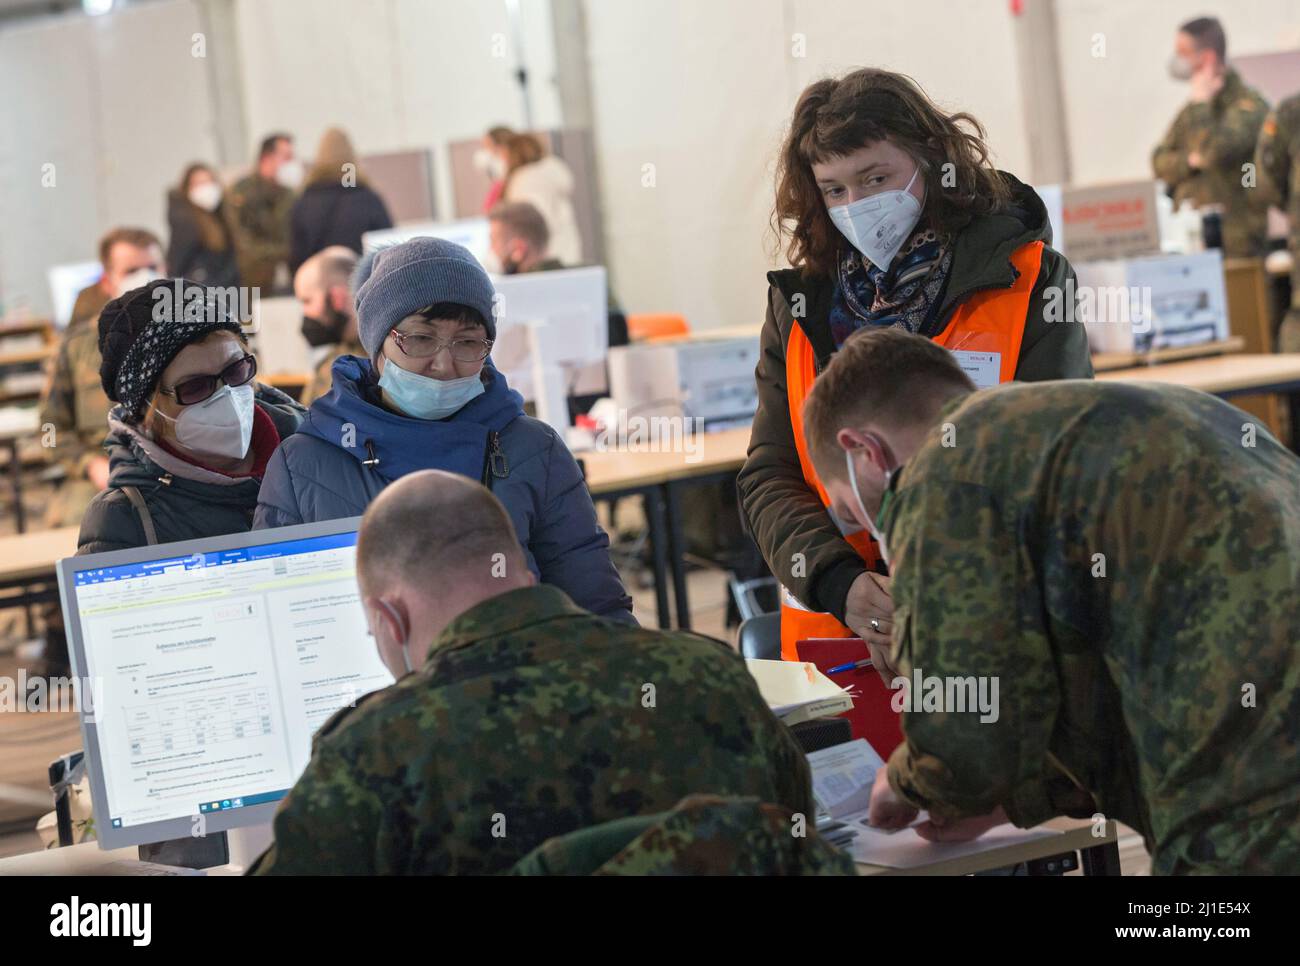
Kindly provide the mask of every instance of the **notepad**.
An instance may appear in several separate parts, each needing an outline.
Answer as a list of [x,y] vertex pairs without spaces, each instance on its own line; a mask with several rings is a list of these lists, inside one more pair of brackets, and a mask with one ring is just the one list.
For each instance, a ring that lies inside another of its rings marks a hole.
[[853,832],[853,836],[838,835],[835,842],[852,856],[856,862],[893,868],[912,868],[1060,834],[1057,830],[1041,828],[1026,830],[1007,824],[997,826],[972,841],[934,843],[921,838],[914,829],[929,820],[928,813],[922,810],[906,828],[884,829],[871,826],[868,819],[871,792],[878,770],[887,766],[866,740],[858,739],[811,753],[807,756],[811,769],[814,798],[819,809]]
[[779,660],[746,659],[746,663],[759,688],[760,693],[773,712],[787,724],[795,724],[821,717],[834,716],[852,708],[854,699],[849,691],[837,685],[811,663]]
[[871,827],[864,820],[855,824],[857,834],[845,848],[856,862],[893,868],[912,868],[1021,843],[1063,834],[1058,830],[1047,828],[1021,829],[1008,823],[994,827],[976,839],[963,842],[929,842],[918,835],[914,827],[921,822],[920,817],[912,826],[892,832]]

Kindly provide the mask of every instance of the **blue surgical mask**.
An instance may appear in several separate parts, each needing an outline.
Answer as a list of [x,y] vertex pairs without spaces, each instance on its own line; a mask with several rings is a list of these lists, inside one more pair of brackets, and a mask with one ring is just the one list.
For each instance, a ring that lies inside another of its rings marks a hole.
[[480,372],[468,377],[440,380],[402,369],[391,360],[387,360],[378,383],[392,402],[405,414],[417,419],[436,420],[445,418],[456,412],[485,391]]

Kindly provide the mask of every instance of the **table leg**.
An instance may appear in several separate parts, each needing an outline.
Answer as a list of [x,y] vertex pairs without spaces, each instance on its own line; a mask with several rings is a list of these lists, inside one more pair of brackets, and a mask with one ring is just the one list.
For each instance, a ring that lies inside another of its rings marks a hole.
[[1082,871],[1085,876],[1121,875],[1121,869],[1118,842],[1112,841],[1088,848],[1080,850]]
[[650,487],[642,492],[645,512],[651,543],[658,626],[662,630],[672,629],[669,605],[667,568],[668,548],[668,534],[663,493],[660,487]]
[[13,495],[16,529],[17,533],[25,532],[26,523],[22,497],[22,469],[16,438],[7,441],[11,456],[11,482]]
[[670,481],[664,487],[667,506],[667,518],[669,533],[669,566],[672,575],[677,614],[677,628],[688,631],[691,627],[691,618],[687,587],[685,555],[685,541],[683,536],[678,487]]

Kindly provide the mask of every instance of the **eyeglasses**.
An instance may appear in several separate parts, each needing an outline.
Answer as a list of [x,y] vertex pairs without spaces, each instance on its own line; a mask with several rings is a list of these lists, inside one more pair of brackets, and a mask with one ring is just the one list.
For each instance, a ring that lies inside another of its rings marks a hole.
[[480,361],[488,357],[494,340],[480,339],[457,339],[450,342],[443,342],[433,336],[401,332],[395,329],[390,331],[390,335],[404,354],[411,358],[427,358],[435,355],[444,348],[448,348],[454,361],[462,363],[471,363]]
[[187,406],[203,402],[215,394],[222,385],[234,387],[245,385],[253,379],[257,371],[256,358],[251,354],[246,354],[241,358],[236,360],[215,375],[200,375],[185,379],[170,389],[159,387],[159,392],[173,397],[179,406]]

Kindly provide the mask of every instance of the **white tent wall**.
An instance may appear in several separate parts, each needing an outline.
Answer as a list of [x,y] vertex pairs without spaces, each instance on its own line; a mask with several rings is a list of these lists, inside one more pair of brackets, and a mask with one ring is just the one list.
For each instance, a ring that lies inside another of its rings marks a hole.
[[[440,211],[449,211],[451,194],[445,143],[478,136],[490,124],[524,125],[523,106],[516,78],[516,40],[504,2],[461,0],[204,0],[209,5],[234,4],[233,45],[193,56],[193,36],[203,32],[208,45],[219,44],[223,35],[208,36],[202,3],[192,0],[159,0],[126,6],[105,16],[64,15],[0,30],[0,83],[11,95],[0,99],[0,178],[0,297],[6,307],[44,315],[52,308],[45,271],[50,265],[95,259],[98,237],[117,224],[141,225],[166,237],[165,194],[192,160],[217,165],[251,163],[259,138],[276,129],[290,132],[309,155],[325,127],[341,125],[363,154],[425,147],[434,149],[435,191]],[[560,126],[549,0],[521,0],[520,31],[530,82],[533,124],[541,129]],[[242,98],[244,143],[221,151],[219,98]],[[235,61],[224,88],[214,91],[210,60],[214,56]],[[45,164],[54,164],[55,187],[41,187]]]
[[[196,6],[187,0],[136,5],[104,19],[70,15],[0,30],[0,88],[9,93],[0,102],[0,184],[0,290],[6,309],[26,309],[45,315],[52,308],[45,270],[53,264],[95,260],[99,236],[111,226],[124,223],[149,228],[165,238],[165,190],[177,182],[186,163],[214,156],[208,63],[192,53],[192,36],[202,29]],[[44,186],[43,179],[52,169],[53,186]]]
[[[1300,0],[1251,0],[1232,4],[1221,0],[1057,0],[1058,51],[1068,123],[1073,182],[1091,184],[1151,177],[1150,159],[1152,151],[1187,98],[1187,85],[1170,79],[1167,69],[1177,26],[1196,17],[1210,15],[1220,18],[1227,38],[1228,57],[1300,48]],[[1094,56],[1099,38],[1104,42],[1104,56]]]
[[[263,134],[287,129],[309,154],[326,126],[342,125],[363,153],[432,147],[439,210],[449,211],[451,195],[445,143],[475,136],[493,122],[523,126],[515,35],[503,0],[153,0],[100,17],[67,15],[0,30],[0,80],[13,95],[0,100],[0,178],[0,295],[6,306],[48,311],[47,265],[91,259],[101,232],[120,222],[164,230],[164,193],[190,160],[246,164]],[[1014,15],[1009,0],[915,0],[903,5],[877,0],[584,0],[592,117],[611,280],[630,311],[679,310],[698,328],[758,321],[764,309],[764,270],[782,263],[768,232],[774,157],[797,95],[811,80],[871,63],[911,74],[944,107],[972,112],[987,128],[995,162],[1029,180],[1029,150]],[[1207,0],[1057,0],[1056,23],[1073,181],[1093,183],[1148,176],[1150,151],[1187,94],[1165,72],[1175,27],[1207,12],[1224,20],[1231,56],[1300,47],[1300,0]],[[519,0],[520,22],[536,128],[563,126],[550,0]],[[231,30],[212,33],[224,71],[192,53],[192,34],[204,30],[205,9],[230,14]],[[54,164],[55,187],[40,187],[45,164]],[[1094,56],[1097,35],[1105,37],[1105,56]]]
[[[342,125],[362,154],[428,147],[434,150],[435,195],[440,213],[450,212],[452,195],[445,144],[450,141],[476,137],[494,123],[524,127],[522,99],[515,75],[518,64],[515,38],[504,1],[458,0],[235,0],[250,158],[261,136],[280,129],[295,135],[301,153],[310,154],[326,127]],[[524,0],[519,4],[522,42],[529,80],[533,127],[556,128],[561,122],[555,72],[549,0]]]
[[969,110],[987,126],[998,164],[1016,171],[1027,157],[1012,25],[1005,0],[914,0],[906,5],[827,3],[822,0],[666,0],[652,4],[587,0],[587,15],[596,149],[603,193],[606,238],[616,292],[629,311],[678,311],[696,328],[759,322],[765,307],[765,271],[783,262],[771,255],[768,228],[776,152],[798,94],[812,80],[866,64],[907,72],[947,108]]

